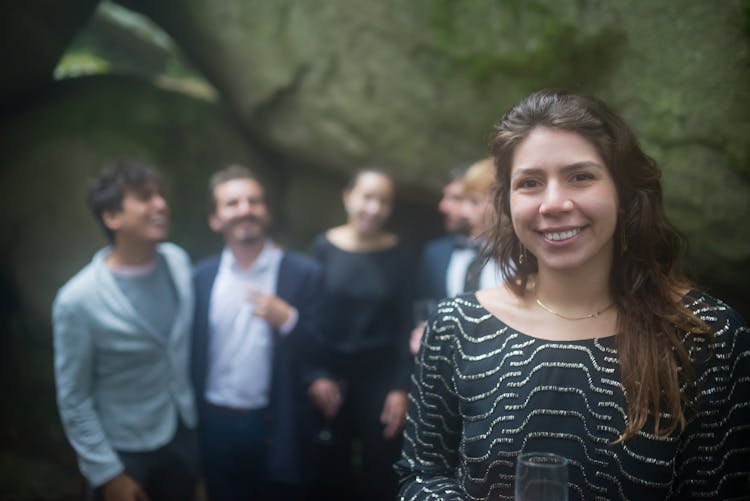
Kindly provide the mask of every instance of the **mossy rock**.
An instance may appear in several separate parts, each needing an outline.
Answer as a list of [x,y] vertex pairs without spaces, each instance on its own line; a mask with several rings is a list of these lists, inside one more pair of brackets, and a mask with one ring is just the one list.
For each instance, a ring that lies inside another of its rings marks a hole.
[[105,238],[84,204],[87,182],[107,163],[121,158],[141,161],[156,167],[164,173],[169,183],[168,195],[174,220],[172,239],[190,250],[197,258],[218,248],[219,243],[207,228],[207,181],[212,171],[231,162],[244,162],[272,178],[274,174],[237,127],[230,113],[220,105],[160,89],[146,82],[135,79],[101,76],[68,80],[59,83],[44,99],[5,120],[0,126],[0,157],[5,168],[0,175],[0,241],[5,271],[18,288],[25,307],[31,315],[47,318],[54,292],[91,258],[97,248],[106,244]]

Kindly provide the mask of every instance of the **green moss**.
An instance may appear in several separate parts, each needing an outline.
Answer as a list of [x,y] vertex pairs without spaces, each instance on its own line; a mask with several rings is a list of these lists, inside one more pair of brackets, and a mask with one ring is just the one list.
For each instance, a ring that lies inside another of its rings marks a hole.
[[[563,21],[547,2],[534,1],[522,2],[516,1],[487,3],[487,16],[497,16],[498,24],[494,31],[488,31],[484,37],[469,29],[477,12],[467,8],[465,3],[454,0],[438,0],[430,3],[431,43],[446,76],[460,75],[481,92],[485,91],[501,79],[511,80],[525,88],[535,88],[552,86],[577,88],[592,91],[600,87],[620,62],[628,39],[625,33],[618,25],[606,24],[591,32],[581,28],[580,22]],[[505,40],[518,36],[521,43],[508,44]],[[460,25],[463,15],[469,26]],[[492,43],[496,35],[501,43]]]
[[570,25],[550,25],[544,33],[540,44],[535,48],[525,51],[514,50],[505,53],[481,52],[465,55],[453,55],[454,63],[458,66],[466,69],[469,80],[480,88],[486,88],[499,76],[511,75],[523,85],[529,88],[555,86],[594,90],[609,76],[619,60],[626,38],[622,32],[614,28],[606,28],[592,34],[583,34],[577,27]]

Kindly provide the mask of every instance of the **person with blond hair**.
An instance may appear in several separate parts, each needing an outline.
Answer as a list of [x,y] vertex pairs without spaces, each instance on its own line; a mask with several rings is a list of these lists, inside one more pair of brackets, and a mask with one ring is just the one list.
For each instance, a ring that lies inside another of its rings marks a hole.
[[463,178],[467,167],[456,167],[450,171],[449,181],[444,185],[441,198],[438,204],[438,210],[444,218],[445,235],[428,241],[425,245],[417,268],[414,313],[415,326],[410,337],[410,349],[413,355],[417,352],[426,317],[434,310],[441,299],[454,296],[464,291],[464,278],[468,264],[475,252],[469,245],[469,225],[464,215],[464,193]]
[[466,270],[463,276],[463,292],[470,293],[482,288],[487,288],[502,285],[503,279],[500,270],[493,259],[487,253],[490,233],[496,218],[493,202],[493,198],[497,184],[493,158],[489,157],[476,162],[469,167],[464,176],[464,190],[463,213],[469,224],[470,232],[469,236],[472,247],[470,257],[467,261]]
[[[470,165],[462,177],[463,195],[460,206],[460,212],[463,219],[467,224],[468,235],[462,238],[463,245],[453,250],[445,278],[446,297],[451,297],[463,293],[472,293],[481,288],[495,287],[503,284],[503,276],[495,260],[487,254],[488,248],[488,240],[495,218],[493,199],[496,183],[493,158],[485,158]],[[423,321],[412,330],[410,338],[410,350],[414,355],[418,352],[424,329]]]

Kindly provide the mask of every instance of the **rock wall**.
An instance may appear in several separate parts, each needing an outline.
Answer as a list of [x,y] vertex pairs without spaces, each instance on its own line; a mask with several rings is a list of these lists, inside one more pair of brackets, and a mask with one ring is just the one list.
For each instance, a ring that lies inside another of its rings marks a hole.
[[54,0],[38,0],[33,2],[22,2],[4,6],[3,15],[0,19],[0,46],[3,50],[3,77],[0,81],[0,111],[18,106],[20,101],[25,102],[36,93],[50,84],[55,66],[70,42],[95,9],[99,0],[79,0],[67,2],[63,5]]
[[340,1],[310,2],[292,0],[211,2],[207,0],[165,1],[123,0],[124,4],[145,13],[166,29],[239,115],[250,135],[304,164],[342,172],[373,159],[395,167],[406,189],[437,189],[449,167],[484,155],[490,127],[512,103],[531,91],[548,86],[571,87],[599,95],[619,109],[637,131],[647,151],[663,165],[667,211],[690,239],[692,260],[702,281],[742,299],[741,285],[750,279],[750,125],[750,7],[747,1],[706,2],[701,0],[666,2],[626,0],[616,2],[535,0],[521,2],[429,0]]
[[175,222],[172,239],[186,246],[197,258],[218,247],[206,225],[206,183],[211,171],[231,161],[245,162],[256,167],[268,177],[271,173],[262,157],[236,128],[230,114],[219,106],[162,90],[136,79],[102,76],[63,81],[44,99],[6,120],[0,127],[0,147],[4,168],[0,175],[0,246],[3,252],[2,269],[17,287],[29,314],[47,319],[55,290],[89,260],[97,247],[107,242],[85,205],[86,182],[106,163],[119,158],[135,159],[156,166],[166,174],[171,186],[169,197]]
[[[620,2],[531,0],[523,2],[428,0],[375,2],[335,0],[325,2],[277,1],[123,0],[119,3],[146,14],[170,34],[182,51],[218,91],[236,123],[239,140],[260,146],[272,158],[274,178],[282,190],[295,194],[280,219],[294,223],[294,233],[308,239],[318,228],[314,222],[341,218],[337,196],[341,178],[357,166],[372,163],[394,168],[407,204],[424,214],[432,210],[437,191],[449,167],[484,156],[490,127],[510,105],[529,92],[543,86],[567,86],[595,93],[610,101],[634,125],[645,147],[663,166],[668,211],[691,241],[691,258],[703,281],[722,288],[738,288],[750,274],[750,144],[746,139],[750,131],[750,56],[747,2],[658,2],[626,0]],[[35,38],[33,29],[25,41],[16,29],[13,42],[28,44],[32,53],[58,54],[75,26],[90,14],[92,2],[76,2],[58,20],[49,11],[28,9],[18,14],[20,19],[36,18],[50,32],[64,35]],[[13,58],[20,83],[39,73]],[[133,139],[128,148],[149,151],[151,138]],[[40,154],[30,134],[24,142],[30,156]],[[71,110],[66,120],[79,120],[87,114]],[[80,129],[81,136],[70,143],[85,141],[88,133]],[[122,98],[110,92],[113,103]],[[65,147],[55,153],[66,157]]]

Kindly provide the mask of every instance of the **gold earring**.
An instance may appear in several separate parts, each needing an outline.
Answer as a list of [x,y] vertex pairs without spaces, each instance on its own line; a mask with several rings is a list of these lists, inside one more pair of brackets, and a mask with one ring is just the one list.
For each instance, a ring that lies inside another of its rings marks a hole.
[[518,259],[519,265],[524,265],[526,262],[526,251],[525,246],[521,245]]

